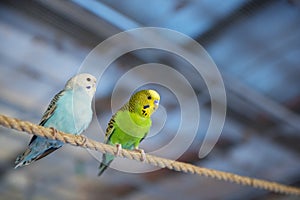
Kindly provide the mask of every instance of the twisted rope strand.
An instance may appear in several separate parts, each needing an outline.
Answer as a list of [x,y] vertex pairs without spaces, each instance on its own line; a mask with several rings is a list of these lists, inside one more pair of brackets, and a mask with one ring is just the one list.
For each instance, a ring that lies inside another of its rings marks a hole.
[[[162,168],[167,168],[171,170],[180,171],[187,173],[196,174],[202,176],[224,181],[235,183],[241,185],[262,189],[278,193],[285,194],[295,195],[300,196],[300,188],[293,187],[273,182],[238,175],[231,173],[205,168],[199,167],[186,163],[176,161],[168,159],[157,157],[152,155],[146,154],[144,162]],[[72,145],[99,151],[103,153],[108,153],[113,154],[117,151],[116,147],[98,142],[94,140],[78,135],[76,136],[59,131],[52,128],[47,128],[33,124],[29,122],[24,121],[6,116],[0,114],[0,124],[4,127],[20,131],[27,132],[27,133],[52,139],[59,140],[65,143],[68,143]],[[139,153],[122,149],[119,155],[121,157],[141,161],[142,155]]]

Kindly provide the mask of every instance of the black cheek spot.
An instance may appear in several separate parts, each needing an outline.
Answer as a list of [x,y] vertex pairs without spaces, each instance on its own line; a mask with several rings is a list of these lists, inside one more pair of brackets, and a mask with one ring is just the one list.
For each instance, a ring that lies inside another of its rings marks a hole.
[[92,80],[89,78],[85,79],[89,82]]
[[146,109],[150,107],[149,105],[146,105],[142,108]]
[[150,100],[153,98],[150,96],[147,97],[149,101]]
[[88,89],[89,89],[92,87],[90,86],[85,87]]

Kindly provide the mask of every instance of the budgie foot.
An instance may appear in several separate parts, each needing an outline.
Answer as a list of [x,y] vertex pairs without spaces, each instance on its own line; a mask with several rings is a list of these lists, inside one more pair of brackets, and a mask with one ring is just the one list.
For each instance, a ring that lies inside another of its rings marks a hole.
[[115,152],[115,156],[119,157],[120,155],[120,153],[122,149],[122,145],[120,144],[119,144],[114,145],[117,147],[117,151]]
[[48,127],[52,130],[52,134],[56,139],[57,135],[57,130],[55,128],[51,127]]
[[143,149],[136,148],[133,150],[141,154],[141,160],[143,163],[146,159],[146,155]]

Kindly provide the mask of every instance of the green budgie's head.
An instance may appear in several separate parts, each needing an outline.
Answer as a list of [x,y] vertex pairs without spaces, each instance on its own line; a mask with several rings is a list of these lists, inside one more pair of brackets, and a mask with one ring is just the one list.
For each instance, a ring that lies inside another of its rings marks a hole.
[[151,116],[155,111],[158,107],[160,98],[160,95],[154,90],[142,90],[140,91],[139,91],[133,95],[131,97],[129,101],[129,110],[132,112],[138,113],[141,116],[147,118],[151,117]]

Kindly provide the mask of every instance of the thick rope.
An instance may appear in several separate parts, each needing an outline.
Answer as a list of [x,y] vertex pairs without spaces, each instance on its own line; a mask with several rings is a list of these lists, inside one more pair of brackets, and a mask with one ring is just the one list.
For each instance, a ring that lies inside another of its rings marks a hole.
[[[147,154],[146,155],[144,162],[162,168],[166,168],[177,171],[181,171],[186,173],[197,174],[201,176],[209,177],[214,179],[221,180],[238,184],[266,190],[278,193],[294,195],[300,196],[300,188],[293,187],[277,183],[238,175],[231,173],[225,172],[199,167],[186,163],[176,161],[168,159],[158,157]],[[0,114],[0,125],[12,129],[25,132],[31,134],[61,141],[75,146],[79,146],[93,150],[99,151],[103,153],[107,153],[114,154],[117,150],[117,148],[113,146],[105,144],[89,139],[84,136],[75,136],[71,134],[67,134],[63,132],[57,130],[36,125],[29,122],[24,121],[6,116]],[[139,161],[142,159],[142,155],[139,153],[122,149],[120,152],[119,156],[122,157]]]

